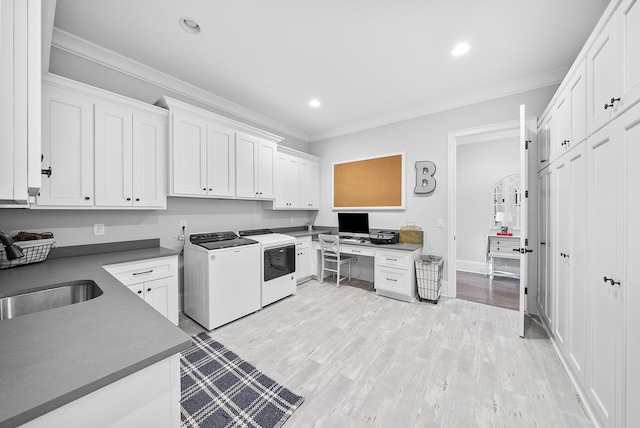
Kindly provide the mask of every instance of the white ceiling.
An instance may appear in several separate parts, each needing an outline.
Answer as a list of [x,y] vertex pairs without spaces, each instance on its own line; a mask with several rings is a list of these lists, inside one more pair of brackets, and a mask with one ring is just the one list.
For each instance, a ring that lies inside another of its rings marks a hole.
[[[305,141],[314,141],[404,119],[559,82],[571,65],[609,2],[603,0],[276,0],[57,0],[55,23],[57,33],[90,42],[230,101],[228,111],[236,105],[244,107],[242,116],[269,123],[271,128]],[[197,21],[203,30],[197,35],[188,34],[178,25],[181,17],[189,17]],[[460,40],[469,43],[472,49],[464,57],[451,57],[450,51]],[[318,98],[323,105],[314,109],[308,105],[311,98]]]

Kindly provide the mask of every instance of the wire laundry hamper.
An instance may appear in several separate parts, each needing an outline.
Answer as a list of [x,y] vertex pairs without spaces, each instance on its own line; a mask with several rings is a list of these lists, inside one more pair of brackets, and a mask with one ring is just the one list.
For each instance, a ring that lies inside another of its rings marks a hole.
[[433,255],[423,255],[415,260],[416,274],[418,294],[421,301],[425,300],[437,304],[440,296],[444,259],[445,258]]

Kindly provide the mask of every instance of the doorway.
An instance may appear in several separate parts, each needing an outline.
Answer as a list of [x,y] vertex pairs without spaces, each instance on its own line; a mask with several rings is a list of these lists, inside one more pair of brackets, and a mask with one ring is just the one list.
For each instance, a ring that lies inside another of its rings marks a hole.
[[[496,224],[495,209],[490,204],[491,184],[487,180],[492,170],[498,171],[494,178],[502,174],[503,177],[511,174],[509,168],[519,173],[521,166],[516,157],[503,155],[504,147],[508,145],[517,151],[520,139],[520,122],[517,120],[487,125],[481,127],[449,132],[449,190],[448,223],[451,229],[448,238],[448,283],[448,292],[451,297],[467,298],[468,294],[459,295],[457,288],[457,271],[465,272],[462,282],[480,287],[480,280],[484,281],[485,296],[479,298],[484,303],[491,302],[491,293],[502,295],[502,286],[513,289],[513,283],[518,281],[512,278],[500,279],[501,285],[491,288],[491,278],[487,277],[489,235],[497,232]],[[473,186],[481,186],[472,189],[458,188],[466,185],[464,180],[459,179],[458,153],[462,153],[461,160],[465,151],[472,160],[473,170],[467,172],[466,181]],[[467,198],[477,198],[476,206],[481,208],[458,207],[458,199],[465,194]],[[465,243],[465,229],[471,222],[475,222],[475,232]],[[526,119],[527,126],[535,129],[536,118]],[[476,210],[482,214],[477,218],[469,217],[469,211],[475,215]],[[484,177],[484,184],[480,184],[479,176]],[[460,227],[459,217],[463,221],[464,227]],[[529,201],[535,200],[535,194],[530,197]],[[470,273],[476,275],[471,278],[465,273]],[[461,208],[467,209],[463,214]]]

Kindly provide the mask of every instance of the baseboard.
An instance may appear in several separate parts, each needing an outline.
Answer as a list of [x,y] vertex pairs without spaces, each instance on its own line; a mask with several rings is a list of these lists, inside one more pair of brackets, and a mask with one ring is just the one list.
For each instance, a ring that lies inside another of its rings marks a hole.
[[[540,320],[539,324],[541,325],[546,332],[571,382],[578,395],[583,407],[586,411],[587,415],[593,423],[596,428],[603,428],[596,416],[596,415],[592,408],[590,403],[587,399],[586,392],[581,385],[580,385],[562,353],[548,325],[542,316],[537,316]],[[537,303],[536,306],[539,314],[543,314],[543,312]]]
[[474,273],[487,274],[487,264],[483,262],[470,261],[466,260],[456,260],[456,270]]

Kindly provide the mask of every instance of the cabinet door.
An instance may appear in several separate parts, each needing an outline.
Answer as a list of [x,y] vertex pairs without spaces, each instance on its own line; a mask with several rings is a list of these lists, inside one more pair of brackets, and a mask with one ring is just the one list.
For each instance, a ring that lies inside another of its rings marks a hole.
[[544,121],[541,131],[539,135],[538,154],[538,166],[539,170],[543,169],[549,165],[551,160],[550,155],[550,150],[551,142],[553,138],[554,134],[553,129],[553,116],[551,113]]
[[584,386],[585,378],[587,319],[588,290],[586,286],[587,277],[585,273],[586,265],[586,240],[587,226],[585,213],[586,207],[586,174],[585,145],[583,144],[570,152],[567,162],[567,172],[566,177],[569,197],[566,215],[568,222],[566,234],[569,235],[569,244],[565,259],[568,263],[569,275],[567,342],[566,347],[569,363],[580,384]]
[[143,284],[144,290],[144,300],[164,316],[177,325],[178,323],[178,308],[177,287],[173,284],[177,281],[175,277],[169,277],[146,282]]
[[42,150],[43,154],[42,167],[46,169],[51,166],[52,172],[51,177],[43,177],[41,190],[37,200],[37,206],[93,206],[94,175],[93,136],[93,103],[87,100],[51,91],[44,91],[42,104],[43,110],[42,122],[43,130]]
[[591,267],[589,274],[591,284],[590,309],[590,319],[588,345],[589,352],[587,364],[587,392],[596,413],[604,426],[611,427],[615,426],[616,380],[616,336],[621,327],[618,317],[620,290],[602,278],[613,278],[616,274],[617,261],[619,257],[617,236],[618,224],[616,191],[617,187],[616,175],[619,168],[611,123],[587,139],[589,177],[588,190],[590,199],[587,211],[589,218],[589,228],[587,235],[592,241],[586,245],[590,252],[589,259]]
[[243,198],[256,198],[260,196],[255,185],[256,181],[256,177],[258,146],[258,138],[237,132],[236,137],[236,196]]
[[277,144],[259,139],[258,152],[258,171],[256,174],[257,180],[256,187],[259,191],[259,197],[263,199],[272,199],[275,197],[274,176],[274,159],[276,158],[277,148]]
[[640,104],[639,103],[619,118],[620,125],[617,135],[622,155],[621,166],[619,173],[620,183],[618,187],[621,193],[620,202],[620,215],[622,226],[620,233],[623,245],[621,257],[619,261],[620,281],[621,292],[624,293],[624,308],[621,312],[625,314],[625,320],[623,340],[624,345],[623,368],[622,378],[624,382],[623,399],[623,419],[626,427],[640,426],[640,407],[637,402],[640,395],[640,336],[637,331],[640,321],[640,250],[638,239],[640,235],[640,203],[637,187],[640,182],[640,124]]
[[156,116],[133,113],[133,152],[132,156],[133,174],[133,188],[132,192],[133,206],[142,207],[166,208],[165,158],[166,136],[166,121]]
[[586,67],[583,60],[577,69],[568,86],[568,100],[570,104],[569,125],[569,138],[571,146],[575,146],[586,138],[586,117],[587,113],[586,104]]
[[144,284],[142,283],[138,283],[140,284],[136,284],[129,286],[127,288],[139,297],[144,300],[145,297],[144,292]]
[[618,8],[617,15],[617,37],[618,57],[620,61],[620,65],[617,69],[619,73],[618,78],[620,85],[620,92],[617,96],[622,97],[621,104],[622,107],[628,107],[634,104],[640,97],[640,3],[636,0],[624,0]]
[[616,86],[616,43],[615,20],[611,18],[587,54],[587,72],[589,83],[587,94],[587,114],[589,133],[595,132],[613,118],[620,103],[614,103],[614,106],[605,108],[605,105],[610,104],[612,97],[618,97]]
[[569,210],[570,186],[570,171],[566,161],[558,161],[554,166],[556,177],[555,185],[557,190],[554,195],[555,201],[554,205],[553,220],[555,232],[555,251],[552,255],[555,267],[555,276],[553,280],[556,289],[555,298],[555,320],[553,332],[559,347],[563,351],[566,344],[567,324],[568,318],[569,274],[569,259],[565,256],[569,249],[569,221],[568,214]]
[[132,113],[126,110],[107,105],[95,104],[95,156],[94,160],[95,168],[95,206],[133,206],[132,187],[133,178],[132,157]]
[[551,152],[551,158],[555,160],[568,150],[570,139],[570,123],[569,125],[570,117],[570,104],[568,91],[566,89],[558,99],[554,107],[553,113],[554,117],[555,135],[554,133],[555,140],[552,140],[550,148]]
[[173,139],[171,167],[172,175],[172,194],[179,195],[206,195],[207,166],[206,161],[206,122],[183,114],[172,113],[172,127]]
[[538,187],[539,191],[538,210],[538,220],[539,224],[538,235],[539,242],[538,247],[538,290],[537,297],[538,311],[541,316],[546,312],[546,305],[548,281],[547,279],[548,271],[548,264],[547,260],[548,256],[547,246],[548,236],[548,194],[549,196],[548,185],[549,178],[547,172],[544,171],[538,175]]
[[300,177],[301,188],[300,193],[301,196],[300,207],[310,209],[319,209],[319,164],[316,162],[306,160],[301,162]]
[[284,154],[277,154],[274,164],[274,191],[275,193],[274,208],[279,209],[284,209],[288,207],[287,194],[286,169],[288,156]]
[[310,250],[309,245],[301,248],[296,248],[297,252],[296,259],[296,276],[298,282],[307,278],[310,276]]
[[207,123],[207,194],[210,196],[231,197],[235,196],[235,135],[234,131]]
[[300,208],[300,162],[298,158],[290,157],[286,161],[285,176],[285,184],[286,194],[287,208]]
[[555,278],[556,264],[557,260],[554,256],[557,252],[557,246],[555,241],[556,237],[555,231],[557,227],[552,220],[552,213],[556,212],[555,205],[556,201],[555,194],[557,187],[555,186],[556,178],[556,171],[552,168],[547,168],[547,204],[548,220],[546,248],[547,254],[547,266],[546,281],[547,285],[546,292],[546,301],[544,307],[544,311],[542,315],[545,319],[550,330],[554,330],[555,315],[554,311],[555,305],[555,297],[556,283]]

